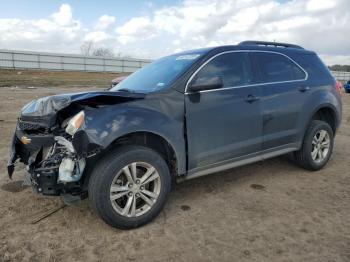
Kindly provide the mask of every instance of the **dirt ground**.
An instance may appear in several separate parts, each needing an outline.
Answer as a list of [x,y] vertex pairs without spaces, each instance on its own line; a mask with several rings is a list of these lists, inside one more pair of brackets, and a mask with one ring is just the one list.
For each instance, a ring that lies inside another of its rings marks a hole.
[[10,70],[0,69],[0,87],[12,86],[25,87],[31,86],[38,87],[57,86],[82,87],[88,86],[105,87],[111,85],[111,80],[119,76],[126,75],[125,73],[102,73],[98,72],[58,71],[30,70]]
[[350,95],[343,94],[344,111],[343,123],[337,136],[333,156],[327,166],[319,172],[311,172],[305,171],[291,164],[284,158],[277,158],[175,185],[163,212],[151,223],[141,228],[129,231],[123,231],[112,228],[100,220],[90,209],[87,200],[77,207],[66,207],[37,223],[32,224],[39,216],[61,205],[60,199],[40,196],[32,192],[30,188],[24,188],[20,186],[25,173],[23,165],[17,168],[12,181],[6,177],[6,164],[10,141],[18,112],[23,105],[33,98],[70,91],[83,90],[78,88],[72,89],[43,88],[33,89],[2,87],[0,91],[0,261],[244,261],[318,261],[350,261]]

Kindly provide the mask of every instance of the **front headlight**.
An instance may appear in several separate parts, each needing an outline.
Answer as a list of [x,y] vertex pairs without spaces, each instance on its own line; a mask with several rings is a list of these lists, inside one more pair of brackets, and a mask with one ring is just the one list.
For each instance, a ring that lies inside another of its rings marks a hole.
[[84,111],[81,111],[72,118],[70,120],[65,130],[67,133],[73,136],[76,132],[82,125],[84,122],[85,116]]

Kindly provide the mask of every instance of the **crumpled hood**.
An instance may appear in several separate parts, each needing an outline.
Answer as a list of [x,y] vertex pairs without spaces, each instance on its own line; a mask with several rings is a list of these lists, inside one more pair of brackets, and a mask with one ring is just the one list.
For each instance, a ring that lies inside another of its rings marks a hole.
[[56,95],[40,98],[32,101],[23,107],[21,111],[21,117],[40,117],[52,115],[74,103],[85,103],[95,105],[106,105],[115,104],[136,99],[144,98],[145,94],[124,92],[98,91],[93,92],[71,93],[66,94]]

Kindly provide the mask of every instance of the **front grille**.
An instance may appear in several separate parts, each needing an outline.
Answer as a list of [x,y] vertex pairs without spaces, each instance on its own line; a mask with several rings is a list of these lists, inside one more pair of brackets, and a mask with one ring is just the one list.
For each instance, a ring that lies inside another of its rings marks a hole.
[[24,130],[37,130],[41,128],[41,126],[37,124],[33,123],[25,122],[20,120],[19,119],[18,124],[19,129]]

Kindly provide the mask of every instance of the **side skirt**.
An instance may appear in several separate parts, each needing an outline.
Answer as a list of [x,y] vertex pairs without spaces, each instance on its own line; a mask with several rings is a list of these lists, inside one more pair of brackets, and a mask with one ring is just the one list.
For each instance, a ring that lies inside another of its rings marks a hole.
[[181,182],[195,178],[219,172],[241,166],[264,160],[285,154],[298,150],[300,147],[300,143],[294,143],[286,146],[270,149],[248,155],[241,157],[232,159],[207,166],[190,170],[186,175],[177,177],[177,182]]

